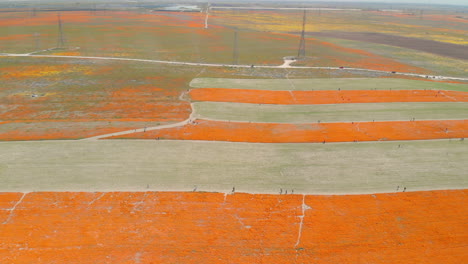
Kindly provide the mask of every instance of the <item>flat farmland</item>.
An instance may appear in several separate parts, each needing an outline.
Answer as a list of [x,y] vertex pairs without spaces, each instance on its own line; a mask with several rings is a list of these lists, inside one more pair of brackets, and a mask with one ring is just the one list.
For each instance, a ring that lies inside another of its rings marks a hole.
[[280,188],[298,193],[325,194],[393,192],[399,187],[406,186],[408,191],[423,190],[456,189],[467,188],[468,182],[465,173],[466,147],[465,142],[458,139],[451,140],[320,144],[265,144],[187,141],[161,141],[149,140],[52,141],[0,142],[0,177],[2,191],[187,191],[192,191],[196,186],[198,191],[230,192],[234,186],[240,192],[279,193]]
[[316,37],[324,41],[334,43],[337,45],[353,49],[362,49],[367,51],[384,57],[388,57],[405,64],[415,65],[415,66],[429,70],[429,71],[443,75],[464,77],[467,76],[468,70],[468,61],[460,58],[452,58],[431,53],[414,50],[386,44],[379,44],[370,42],[358,41],[338,38],[320,37]]
[[[0,140],[80,139],[115,132],[180,122],[188,118],[191,111],[189,103],[179,98],[186,90],[190,89],[189,83],[195,76],[234,77],[283,76],[289,74],[282,69],[237,69],[225,67],[216,67],[212,68],[169,65],[163,65],[156,63],[122,62],[99,60],[84,60],[76,58],[51,58],[3,57],[0,61],[0,77],[2,81],[0,88]],[[300,69],[290,75],[304,76],[306,72]],[[323,71],[316,71],[313,75],[318,76],[323,75]]]
[[[307,30],[313,32],[331,32],[335,31],[356,32],[377,32],[407,37],[411,37],[438,41],[443,43],[447,43],[464,45],[468,43],[468,39],[466,35],[466,19],[456,17],[460,15],[455,12],[440,14],[428,13],[422,17],[416,14],[410,15],[402,15],[398,12],[372,11],[334,10],[320,10],[316,10],[308,11],[308,18],[306,26]],[[213,19],[216,23],[229,25],[241,28],[247,28],[258,31],[287,32],[301,32],[302,26],[303,10],[252,10],[245,12],[239,12],[239,10],[214,10],[213,15]]]
[[198,78],[191,81],[192,88],[188,94],[193,102],[192,121],[182,126],[152,131],[148,133],[133,133],[108,137],[113,138],[208,140],[218,141],[280,143],[385,141],[390,140],[417,140],[451,138],[463,138],[468,136],[466,119],[468,115],[465,104],[468,100],[465,84],[459,84],[397,79],[368,79],[364,78],[324,79],[285,79],[281,80],[263,79],[232,79]]
[[[461,263],[467,258],[467,190],[468,88],[466,50],[468,44],[465,9],[450,10],[429,8],[418,14],[404,7],[405,11],[317,9],[307,11],[305,55],[296,60],[302,27],[302,10],[232,10],[201,4],[202,12],[160,12],[159,4],[127,1],[123,3],[65,3],[55,11],[46,4],[0,3],[0,263],[368,263]],[[64,34],[59,37],[58,13]],[[402,45],[400,40],[411,40],[410,45]]]
[[[337,10],[316,9],[308,11],[306,30],[309,36],[306,40],[307,54],[306,59],[294,65],[327,65],[381,69],[393,71],[421,71],[426,68],[426,73],[437,72],[461,77],[466,76],[466,60],[463,59],[468,41],[466,28],[467,20],[455,11],[447,12],[425,11],[424,15],[409,11],[405,11]],[[256,10],[244,12],[235,9],[231,10],[220,9],[213,12],[213,21],[218,24],[258,31],[275,32],[286,34],[300,35],[302,24],[302,10]],[[325,37],[323,36],[336,36],[344,32],[349,35],[386,36],[386,38],[380,38],[379,44],[374,44],[370,38],[359,38],[359,42],[351,45],[341,39]],[[409,48],[398,48],[397,46],[407,45],[395,40],[400,38],[422,43],[424,45],[413,45]]]
[[378,33],[341,32],[315,32],[310,34],[314,36],[323,37],[339,38],[367,42],[390,45],[391,46],[397,46],[410,49],[419,50],[424,52],[433,53],[442,56],[466,60],[468,59],[468,47],[464,45],[461,45],[445,43],[432,40],[426,40],[406,37],[389,35]]
[[[83,12],[69,11],[60,13],[66,40],[64,49],[39,52],[39,54],[50,54],[74,56],[95,56],[135,58],[229,64],[233,63],[232,55],[235,30],[220,26],[213,26],[208,29],[204,29],[204,13],[185,13],[175,16],[170,12],[143,13],[135,12],[106,11],[96,12]],[[26,53],[49,49],[57,46],[58,33],[57,26],[57,12],[40,12],[34,18],[27,12],[22,13],[0,13],[0,44],[0,52],[9,53]],[[297,36],[276,36],[280,40],[270,41],[276,37],[273,33],[244,31],[239,34],[239,62],[246,64],[282,64],[282,56],[287,56],[296,48]]]
[[[165,12],[142,13],[127,11],[103,11],[93,12],[70,11],[60,13],[66,42],[61,49],[52,49],[58,46],[57,12],[40,12],[33,16],[28,12],[1,13],[0,24],[5,26],[0,29],[0,52],[9,53],[24,53],[47,54],[67,56],[96,56],[150,59],[207,63],[261,65],[281,65],[283,57],[297,54],[298,33],[286,33],[273,30],[254,30],[242,26],[234,28],[230,25],[217,20],[220,16],[214,15],[212,18],[214,23],[205,29],[203,13],[180,13],[176,14]],[[305,65],[340,66],[389,71],[395,71],[431,74],[431,71],[409,63],[403,63],[390,57],[386,57],[359,49],[347,48],[331,42],[310,38],[307,42],[314,47],[313,59],[300,62]],[[233,56],[235,48],[238,56],[235,60]],[[225,19],[232,19],[227,13]],[[234,35],[237,31],[237,45]]]
[[0,60],[0,77],[2,81],[0,85],[0,140],[74,139],[104,134],[109,132],[183,121],[190,115],[191,110],[188,103],[178,98],[195,71],[187,68],[178,68],[172,71],[170,67],[159,67],[154,65],[95,61],[84,61],[69,59],[44,59],[8,58]]

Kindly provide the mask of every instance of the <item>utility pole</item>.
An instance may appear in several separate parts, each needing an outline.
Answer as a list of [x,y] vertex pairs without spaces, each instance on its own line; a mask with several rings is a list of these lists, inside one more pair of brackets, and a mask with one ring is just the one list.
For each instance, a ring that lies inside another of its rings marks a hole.
[[233,55],[233,65],[237,65],[238,63],[238,58],[239,54],[238,49],[238,33],[237,28],[234,32],[234,36]]
[[303,17],[303,22],[301,36],[300,42],[298,50],[298,53],[297,57],[300,58],[304,58],[305,56],[305,34],[306,16],[306,11],[304,8]]
[[60,14],[58,14],[58,23],[59,33],[57,41],[57,48],[64,48],[65,46],[65,41],[63,32],[63,28]]

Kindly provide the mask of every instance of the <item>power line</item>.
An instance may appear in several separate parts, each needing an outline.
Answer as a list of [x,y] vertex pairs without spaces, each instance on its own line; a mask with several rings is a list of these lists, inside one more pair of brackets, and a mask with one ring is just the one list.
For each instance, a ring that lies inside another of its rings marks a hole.
[[237,65],[238,63],[239,52],[238,49],[238,31],[236,30],[234,31],[234,35],[233,56],[233,65]]

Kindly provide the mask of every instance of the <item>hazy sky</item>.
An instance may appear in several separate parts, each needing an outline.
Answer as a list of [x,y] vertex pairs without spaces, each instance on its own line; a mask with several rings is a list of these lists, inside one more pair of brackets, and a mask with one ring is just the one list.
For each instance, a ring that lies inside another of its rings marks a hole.
[[[461,5],[468,6],[468,0],[282,0],[285,1],[291,1],[298,2],[302,1],[319,2],[367,2],[386,3],[390,4],[395,3],[408,3],[429,4],[448,4]],[[258,2],[271,1],[275,1],[273,0],[264,0],[256,1],[254,0],[253,3]],[[231,0],[234,1],[235,3],[235,0]],[[213,1],[216,2],[216,0]]]
[[[395,3],[408,3],[431,4],[451,4],[468,6],[468,0],[330,0],[308,0],[314,2],[369,2],[386,3],[390,4]],[[92,0],[60,0],[58,1],[73,2],[80,2],[84,3],[89,2],[95,2]],[[194,2],[217,2],[217,0],[192,0]],[[18,1],[30,1],[47,2],[51,2],[51,0],[16,0]],[[252,3],[259,2],[273,1],[275,0],[253,0]],[[292,1],[296,2],[305,1],[309,1],[307,0],[282,0],[288,2]],[[0,2],[14,2],[15,0],[0,0]],[[94,0],[97,2],[101,2],[106,0]],[[144,2],[149,0],[140,0]],[[119,1],[126,1],[124,0],[116,0]],[[223,1],[230,1],[228,0],[220,0]],[[137,0],[131,0],[134,1],[139,1]],[[236,2],[236,0],[231,1]],[[190,2],[190,0],[186,1]],[[157,2],[157,0],[154,1]]]
[[[370,2],[391,3],[412,3],[433,4],[453,4],[464,5],[468,5],[468,0],[362,0],[358,1],[354,0],[337,0],[337,2]],[[321,0],[314,0],[317,1],[323,1]]]

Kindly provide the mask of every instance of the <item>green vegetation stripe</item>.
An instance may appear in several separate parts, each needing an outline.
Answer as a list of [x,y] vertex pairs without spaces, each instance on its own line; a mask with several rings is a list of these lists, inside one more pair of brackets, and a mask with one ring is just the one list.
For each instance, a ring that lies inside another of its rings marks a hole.
[[104,140],[100,141],[60,141],[0,142],[0,191],[67,191],[170,190],[190,191],[197,185],[199,191],[210,191],[229,192],[235,185],[236,191],[249,192],[278,193],[280,188],[289,190],[294,189],[296,193],[315,193],[320,194],[394,192],[398,186],[407,187],[407,191],[439,189],[467,188],[466,161],[468,150],[466,141],[456,140],[386,142],[321,144],[262,144],[182,141],[130,140]]
[[302,123],[322,121],[320,122],[327,122],[373,121],[409,120],[413,118],[420,120],[453,119],[468,119],[468,103],[441,103],[437,102],[425,103],[378,103],[315,105],[267,105],[232,103],[208,102],[195,102],[194,107],[198,118],[205,119],[240,121],[288,123]]
[[463,84],[443,83],[426,81],[386,78],[338,78],[328,79],[324,78],[310,79],[239,79],[217,78],[196,78],[191,81],[190,86],[194,88],[226,88],[245,89],[268,90],[356,90],[420,90],[428,89],[443,90],[464,91],[468,92],[468,84]]

